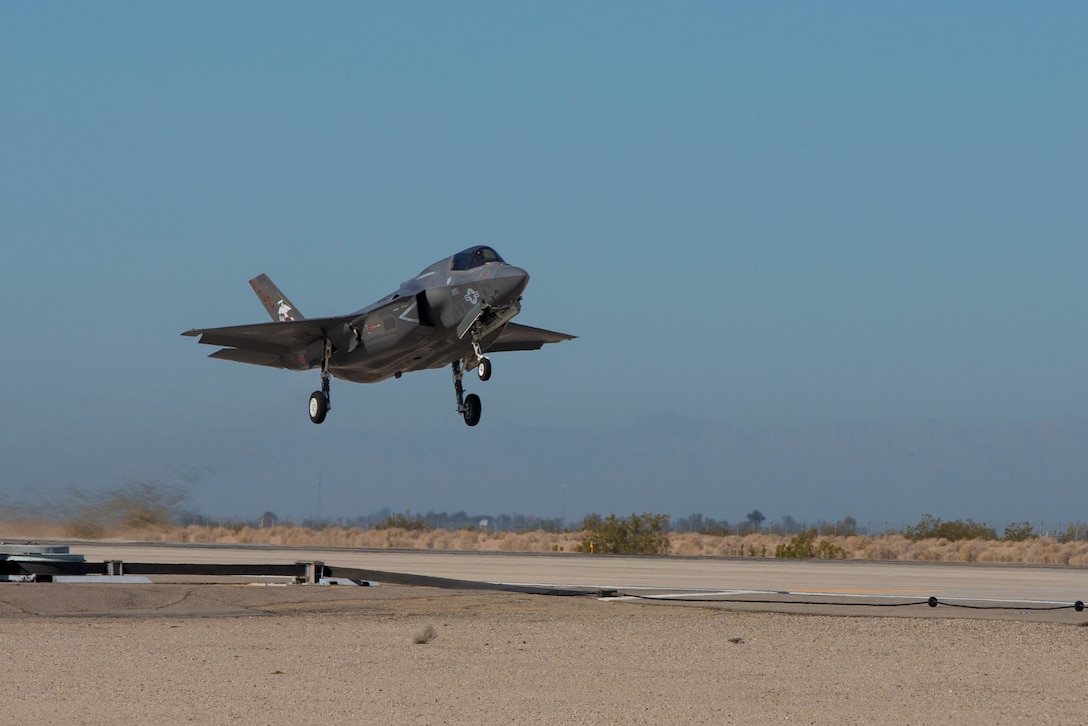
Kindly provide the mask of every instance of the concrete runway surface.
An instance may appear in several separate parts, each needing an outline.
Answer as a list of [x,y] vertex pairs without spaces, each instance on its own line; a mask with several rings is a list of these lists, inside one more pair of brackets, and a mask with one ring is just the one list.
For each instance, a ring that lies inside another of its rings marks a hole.
[[[792,560],[749,558],[594,556],[559,553],[498,553],[265,546],[76,542],[65,543],[89,561],[248,563],[252,564],[321,561],[329,565],[484,582],[616,590],[619,594],[668,598],[671,603],[692,596],[722,607],[779,612],[988,618],[1077,623],[1088,620],[1088,614],[1069,607],[1088,598],[1088,567],[896,562]],[[943,606],[887,607],[902,602],[923,601],[934,596]]]

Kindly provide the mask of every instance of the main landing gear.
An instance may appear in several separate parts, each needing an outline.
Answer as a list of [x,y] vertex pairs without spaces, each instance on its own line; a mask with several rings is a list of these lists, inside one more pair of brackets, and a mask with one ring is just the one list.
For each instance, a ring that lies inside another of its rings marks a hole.
[[455,390],[457,402],[457,412],[462,415],[467,426],[475,426],[479,423],[482,412],[482,404],[480,398],[475,394],[464,395],[462,381],[463,373],[460,359],[452,363]]
[[329,360],[331,356],[332,349],[331,342],[326,339],[321,372],[321,390],[312,393],[309,400],[309,414],[311,421],[315,424],[319,424],[324,421],[328,412],[331,408]]
[[309,402],[309,415],[312,422],[316,424],[320,424],[324,421],[331,406],[329,393],[330,389],[328,377],[322,376],[322,390],[313,392],[310,397]]
[[[465,423],[469,426],[477,426],[481,418],[482,406],[480,397],[475,394],[465,395],[462,381],[464,370],[475,367],[481,381],[486,381],[490,379],[492,371],[491,361],[483,354],[475,333],[472,342],[474,351],[463,360],[455,360],[452,365],[458,413],[463,416]],[[329,360],[331,356],[332,348],[330,341],[326,341],[321,370],[321,390],[313,392],[309,399],[309,417],[314,424],[322,424],[331,408]]]

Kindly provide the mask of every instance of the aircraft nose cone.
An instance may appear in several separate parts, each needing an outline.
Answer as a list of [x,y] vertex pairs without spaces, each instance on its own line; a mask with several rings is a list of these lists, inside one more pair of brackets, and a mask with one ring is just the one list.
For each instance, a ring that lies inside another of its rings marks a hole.
[[510,288],[509,297],[514,300],[524,291],[529,281],[530,277],[524,269],[510,266],[504,276],[507,278]]

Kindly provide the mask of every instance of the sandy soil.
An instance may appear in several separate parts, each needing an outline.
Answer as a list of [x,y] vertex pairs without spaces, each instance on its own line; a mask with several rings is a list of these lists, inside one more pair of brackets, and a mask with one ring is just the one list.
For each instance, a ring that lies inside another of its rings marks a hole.
[[[392,586],[379,588],[281,588],[214,585],[37,585],[0,585],[0,621],[6,658],[0,681],[5,697],[2,721],[23,724],[192,723],[750,723],[1010,723],[1083,723],[1088,717],[1088,672],[1082,667],[1087,629],[1076,625],[968,620],[839,617],[733,612],[716,609],[495,593],[467,593]],[[430,624],[437,636],[423,645],[412,640]]]

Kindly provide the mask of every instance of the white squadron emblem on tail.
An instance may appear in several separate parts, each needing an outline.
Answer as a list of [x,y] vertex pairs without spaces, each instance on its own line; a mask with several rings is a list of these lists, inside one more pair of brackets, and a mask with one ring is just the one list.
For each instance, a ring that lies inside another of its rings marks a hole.
[[281,322],[285,322],[294,321],[290,314],[292,310],[291,306],[281,299],[278,303],[277,315]]

